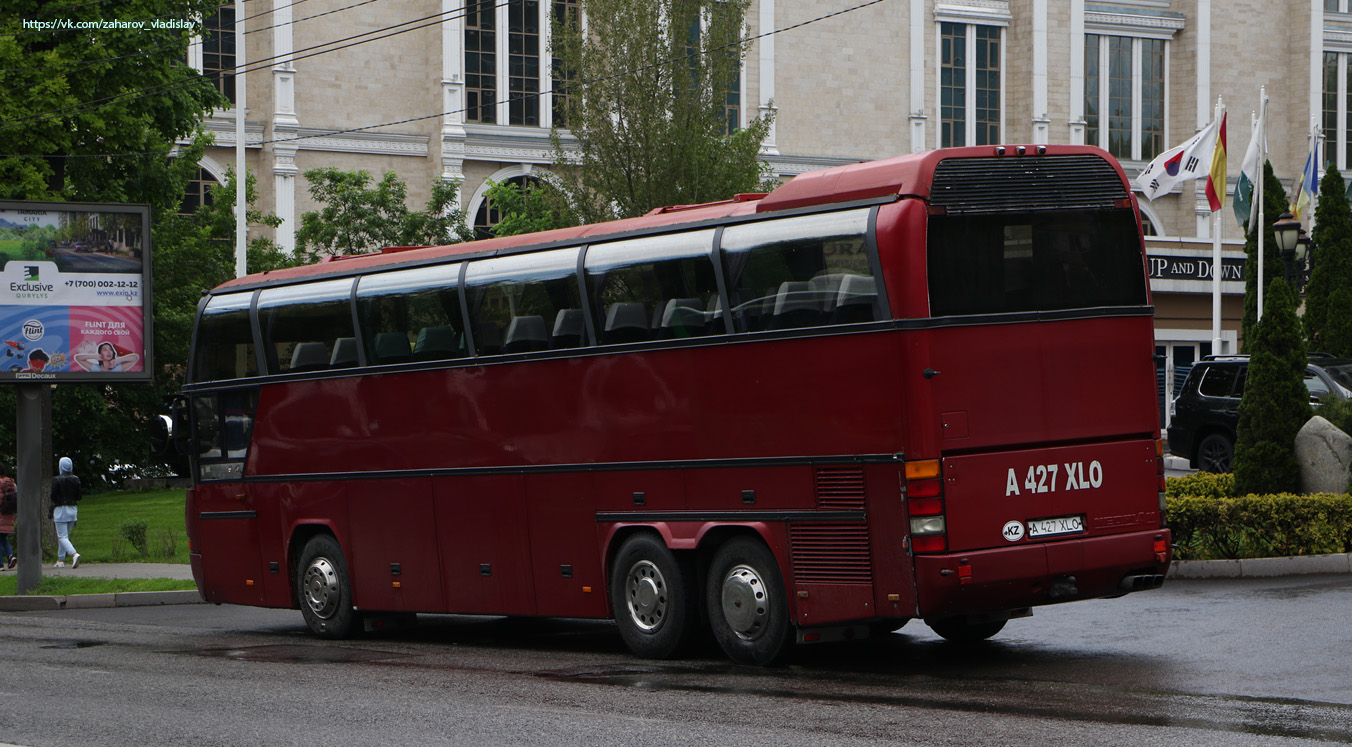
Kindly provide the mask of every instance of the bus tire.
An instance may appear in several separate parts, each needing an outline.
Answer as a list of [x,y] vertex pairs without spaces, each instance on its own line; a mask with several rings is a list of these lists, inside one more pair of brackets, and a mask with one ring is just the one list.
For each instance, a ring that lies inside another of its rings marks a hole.
[[901,617],[899,618],[886,618],[874,621],[869,624],[870,633],[874,637],[882,637],[898,631],[905,627],[911,618]]
[[362,629],[360,616],[353,606],[350,579],[343,552],[335,538],[327,534],[321,534],[309,539],[297,561],[296,576],[297,601],[303,616],[311,631],[319,637],[338,639],[351,637]]
[[955,643],[975,643],[989,639],[1001,631],[1006,624],[1007,620],[994,620],[976,621],[963,617],[949,617],[951,618],[925,619],[926,624],[938,635],[948,641]]
[[649,534],[640,534],[626,540],[615,557],[611,575],[611,603],[621,636],[630,651],[640,658],[668,659],[685,648],[698,624],[695,588],[692,574],[686,564],[681,563],[659,538]]
[[768,666],[781,661],[791,648],[792,640],[788,601],[778,564],[769,549],[761,541],[738,537],[729,541],[718,549],[714,556],[709,570],[706,601],[710,624],[714,637],[727,655],[738,663]]

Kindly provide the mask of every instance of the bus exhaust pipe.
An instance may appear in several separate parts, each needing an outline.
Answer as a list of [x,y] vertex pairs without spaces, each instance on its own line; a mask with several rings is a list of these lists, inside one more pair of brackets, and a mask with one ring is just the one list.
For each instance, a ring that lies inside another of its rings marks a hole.
[[1123,578],[1119,584],[1119,588],[1125,591],[1140,591],[1160,588],[1164,581],[1164,575],[1160,574],[1144,574],[1142,575],[1130,575]]

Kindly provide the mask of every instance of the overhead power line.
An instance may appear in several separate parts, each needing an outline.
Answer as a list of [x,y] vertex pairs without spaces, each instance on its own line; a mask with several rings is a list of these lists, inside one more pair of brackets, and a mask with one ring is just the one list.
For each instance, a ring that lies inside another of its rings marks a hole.
[[[784,27],[749,36],[719,47],[695,51],[689,54],[640,67],[585,81],[580,81],[561,88],[556,91],[562,93],[622,77],[638,74],[645,71],[689,60],[699,56],[714,53],[764,38],[796,30],[810,25],[882,3],[888,0],[868,0],[862,3]],[[466,112],[468,107],[431,114],[308,135],[292,136],[259,141],[259,145],[291,142],[335,136],[385,127],[393,126]],[[129,153],[81,154],[58,156],[62,158],[91,158],[140,157],[150,155],[169,155],[173,149],[161,151]],[[552,89],[508,98],[494,103],[501,104],[537,97],[557,92]],[[42,158],[50,156],[35,156],[0,154],[0,157],[27,157]],[[339,50],[335,49],[311,53],[308,57]],[[373,40],[365,40],[339,48],[343,49]],[[407,32],[414,29],[407,29],[390,35]],[[404,24],[396,24],[392,29]]]

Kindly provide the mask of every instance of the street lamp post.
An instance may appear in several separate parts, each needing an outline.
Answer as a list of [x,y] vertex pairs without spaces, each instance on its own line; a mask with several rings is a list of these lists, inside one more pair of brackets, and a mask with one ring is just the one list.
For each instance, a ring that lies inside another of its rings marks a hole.
[[1276,242],[1284,267],[1284,276],[1288,283],[1296,290],[1294,276],[1294,261],[1301,231],[1301,223],[1289,213],[1283,213],[1273,226]]

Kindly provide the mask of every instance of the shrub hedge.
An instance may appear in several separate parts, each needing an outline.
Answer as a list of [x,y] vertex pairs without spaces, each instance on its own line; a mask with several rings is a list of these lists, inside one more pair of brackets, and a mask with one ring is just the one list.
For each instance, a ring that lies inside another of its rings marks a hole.
[[1191,560],[1275,557],[1352,552],[1352,495],[1326,493],[1306,495],[1289,494],[1233,496],[1235,478],[1228,474],[1196,473],[1188,476],[1168,479],[1166,493],[1168,523],[1173,533],[1177,560]]

